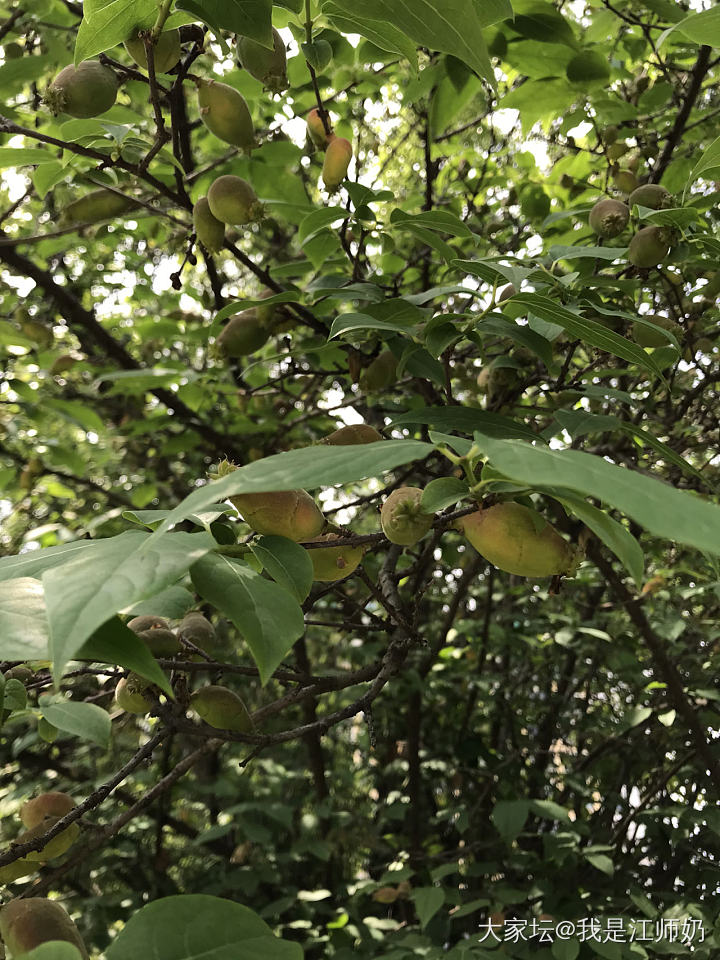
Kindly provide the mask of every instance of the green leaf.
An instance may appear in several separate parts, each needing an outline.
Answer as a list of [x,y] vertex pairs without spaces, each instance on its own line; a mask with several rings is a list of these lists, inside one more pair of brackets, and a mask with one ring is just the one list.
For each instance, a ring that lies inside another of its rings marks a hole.
[[245,564],[233,561],[213,554],[194,564],[190,572],[196,590],[234,623],[246,641],[260,673],[261,681],[264,685],[304,631],[303,615],[299,604],[290,597],[287,590],[277,584],[262,577]]
[[302,960],[303,952],[301,944],[277,939],[267,924],[254,912],[241,904],[209,895],[181,895],[154,900],[133,914],[105,952],[107,960],[138,960],[141,956],[158,960],[189,960],[204,957],[214,960]]
[[362,33],[362,21],[372,21],[371,27],[377,30],[376,21],[385,21],[392,24],[417,44],[440,52],[449,53],[468,64],[474,71],[494,85],[494,76],[481,28],[513,13],[508,2],[488,2],[486,15],[470,0],[395,0],[335,0],[332,9],[352,18],[358,24],[356,29]]
[[94,550],[81,552],[61,566],[52,568],[43,574],[43,580],[55,674],[60,675],[65,664],[80,648],[87,639],[114,614],[125,610],[144,599],[148,599],[177,581],[194,562],[217,545],[209,533],[177,533],[162,537],[138,531],[129,531],[118,536],[96,542]]
[[561,495],[564,490],[571,489],[586,496],[592,496],[613,506],[636,521],[654,536],[691,546],[713,555],[720,555],[720,507],[690,492],[680,491],[658,480],[609,463],[604,458],[575,450],[554,450],[532,446],[516,440],[499,440],[483,436],[475,438],[495,466],[508,478],[525,482],[532,488],[537,485],[558,488]]
[[565,940],[559,939],[555,939],[552,944],[551,951],[554,960],[576,960],[580,950],[580,942],[576,939],[571,939]]
[[42,164],[52,159],[52,155],[45,149],[30,147],[0,147],[0,169],[4,169],[29,165]]
[[271,14],[272,8],[272,0],[177,0],[176,5],[177,9],[187,11],[210,26],[214,31],[225,30],[252,38],[269,49],[273,47]]
[[13,678],[11,678],[4,683],[3,709],[12,711],[23,710],[27,705],[27,692],[25,687],[21,681]]
[[323,5],[323,13],[338,30],[347,33],[358,33],[365,37],[381,49],[391,53],[403,56],[407,59],[415,71],[417,71],[417,50],[415,44],[399,29],[386,21],[376,21],[365,18],[354,16],[351,10],[344,11],[336,3],[332,2]]
[[559,821],[565,823],[569,822],[569,810],[550,800],[530,800],[530,807],[533,813],[542,818]]
[[684,472],[706,483],[705,477],[682,457],[666,444],[655,437],[650,431],[631,423],[611,416],[594,414],[581,410],[558,410],[555,414],[556,421],[574,438],[593,432],[602,432],[616,430],[631,436],[658,451],[664,459],[678,467]]
[[401,440],[384,440],[358,447],[308,447],[278,454],[247,464],[228,476],[194,491],[171,512],[152,536],[157,538],[174,524],[220,500],[241,493],[277,491],[301,488],[306,489],[349,483],[383,475],[401,465],[426,457],[434,451],[434,446],[419,441]]
[[673,29],[701,45],[720,46],[720,8],[712,6],[712,8],[690,15],[677,24]]
[[505,416],[472,408],[452,405],[445,407],[423,407],[399,415],[392,420],[390,426],[413,424],[429,424],[443,431],[456,430],[471,436],[476,430],[491,436],[503,438],[537,439],[536,434],[528,427]]
[[530,804],[524,800],[514,800],[512,801],[500,801],[496,803],[490,816],[491,820],[502,837],[507,843],[511,843],[521,832],[527,820],[530,810]]
[[68,171],[66,166],[59,161],[52,161],[48,162],[43,162],[38,165],[32,175],[33,184],[36,192],[39,198],[44,198],[48,192],[53,187],[67,176]]
[[413,890],[412,896],[420,924],[422,930],[427,924],[442,906],[445,899],[444,891],[439,887],[420,887]]
[[103,747],[107,747],[110,741],[111,727],[110,717],[107,711],[94,704],[67,700],[60,702],[52,702],[50,698],[41,697],[39,705],[41,713],[45,720],[60,730],[92,741]]
[[[686,183],[684,191],[683,199],[694,182],[702,176],[712,178],[717,175],[718,170],[720,170],[720,136],[710,143],[694,167]],[[720,13],[720,7],[713,12]]]
[[513,303],[526,307],[543,320],[561,326],[572,336],[629,362],[638,364],[662,378],[662,372],[649,354],[636,344],[615,333],[602,324],[579,316],[552,300],[541,295],[520,293],[513,298]]
[[556,498],[572,513],[580,519],[618,558],[629,573],[638,589],[642,586],[644,574],[644,557],[642,549],[634,536],[623,526],[603,511],[579,498],[573,497],[561,497],[555,494]]
[[49,631],[45,609],[44,595],[42,585],[39,580],[28,577],[0,581],[0,620],[2,627],[0,634],[0,658],[7,660],[48,659]]
[[298,230],[297,237],[301,246],[307,241],[313,238],[319,233],[334,223],[344,220],[348,217],[348,211],[341,207],[331,206],[318,209],[307,215],[300,223]]
[[454,504],[468,496],[469,486],[467,482],[455,477],[442,477],[431,481],[424,489],[421,499],[421,507],[424,512],[430,514],[436,513]]
[[111,48],[128,39],[135,30],[152,28],[157,16],[157,0],[113,0],[99,9],[92,8],[91,14],[86,8],[77,34],[74,60],[75,64],[92,57]]
[[607,855],[601,854],[587,854],[586,857],[587,861],[597,869],[609,876],[614,875],[614,868],[612,860]]
[[379,330],[391,332],[407,333],[410,329],[406,323],[387,321],[373,318],[367,314],[355,313],[344,313],[337,316],[333,323],[328,336],[328,341],[356,330]]
[[47,55],[26,55],[17,59],[9,61],[0,66],[0,91],[12,91],[13,95],[17,94],[24,85],[40,80],[54,61],[54,57]]
[[[122,666],[147,679],[158,686],[172,698],[172,690],[168,679],[159,666],[146,644],[117,617],[113,617],[104,624],[87,640],[76,654],[77,659],[85,659]],[[154,609],[153,615],[163,615]]]
[[452,236],[461,237],[468,239],[472,237],[472,231],[455,215],[448,211],[434,210],[422,212],[418,214],[410,214],[397,207],[392,211],[390,222],[395,225],[404,226],[411,225],[448,234]]
[[24,955],[24,960],[82,960],[82,957],[78,949],[71,943],[64,941],[48,941],[37,947],[28,953]]
[[278,536],[266,536],[250,546],[251,550],[266,571],[279,585],[285,589],[301,603],[309,594],[313,580],[313,565],[307,550],[287,538]]

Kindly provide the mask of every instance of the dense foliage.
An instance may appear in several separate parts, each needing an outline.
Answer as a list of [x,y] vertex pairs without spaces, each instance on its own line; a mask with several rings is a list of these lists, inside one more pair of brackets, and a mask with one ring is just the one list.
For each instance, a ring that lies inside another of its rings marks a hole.
[[[44,901],[32,899],[64,945],[38,948],[45,960],[89,957],[220,958],[604,958],[716,957],[720,830],[718,390],[720,14],[680,0],[324,0],[0,0],[0,519],[0,628],[3,851],[0,933],[16,957],[35,944],[17,933],[28,898],[60,899],[83,937]],[[38,821],[23,804],[51,790],[72,796]]]

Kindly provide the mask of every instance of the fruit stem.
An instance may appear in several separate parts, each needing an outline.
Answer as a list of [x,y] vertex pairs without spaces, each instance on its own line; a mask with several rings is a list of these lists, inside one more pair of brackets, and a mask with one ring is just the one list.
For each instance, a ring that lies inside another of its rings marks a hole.
[[163,30],[163,28],[169,16],[173,0],[163,0],[160,4],[157,18],[150,34],[151,43],[156,44]]

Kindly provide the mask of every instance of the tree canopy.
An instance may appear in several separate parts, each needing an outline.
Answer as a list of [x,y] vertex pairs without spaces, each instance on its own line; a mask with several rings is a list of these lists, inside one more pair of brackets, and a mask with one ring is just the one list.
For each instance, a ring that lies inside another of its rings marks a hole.
[[720,12],[685,0],[281,0],[0,0],[0,551],[1,936],[11,957],[181,960],[324,957],[581,960],[717,955],[720,768],[718,419],[720,256]]

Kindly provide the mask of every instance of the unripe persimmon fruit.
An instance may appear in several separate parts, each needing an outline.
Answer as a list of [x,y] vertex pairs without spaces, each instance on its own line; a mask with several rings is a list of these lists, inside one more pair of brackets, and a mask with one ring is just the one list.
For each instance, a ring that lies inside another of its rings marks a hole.
[[254,126],[248,106],[243,96],[234,87],[215,80],[199,79],[197,83],[198,93],[198,102],[201,118],[206,127],[216,136],[225,142],[239,147],[248,152],[254,147]]
[[499,569],[509,573],[532,578],[574,573],[577,563],[577,551],[537,512],[521,504],[513,502],[504,502],[475,512],[458,520],[457,525],[474,548],[487,560]]
[[85,945],[75,924],[60,903],[42,898],[25,898],[10,901],[0,909],[0,933],[4,944],[14,958],[20,957],[44,943],[51,941],[67,941],[77,948],[84,960],[89,958]]
[[243,518],[254,531],[262,535],[279,535],[298,542],[312,539],[318,535],[324,525],[324,517],[314,500],[305,490],[297,490],[239,494],[229,498]]
[[96,60],[84,60],[76,67],[72,64],[63,68],[47,89],[44,100],[54,115],[63,112],[75,118],[84,119],[97,116],[109,110],[115,103],[118,87],[117,77],[113,71]]

